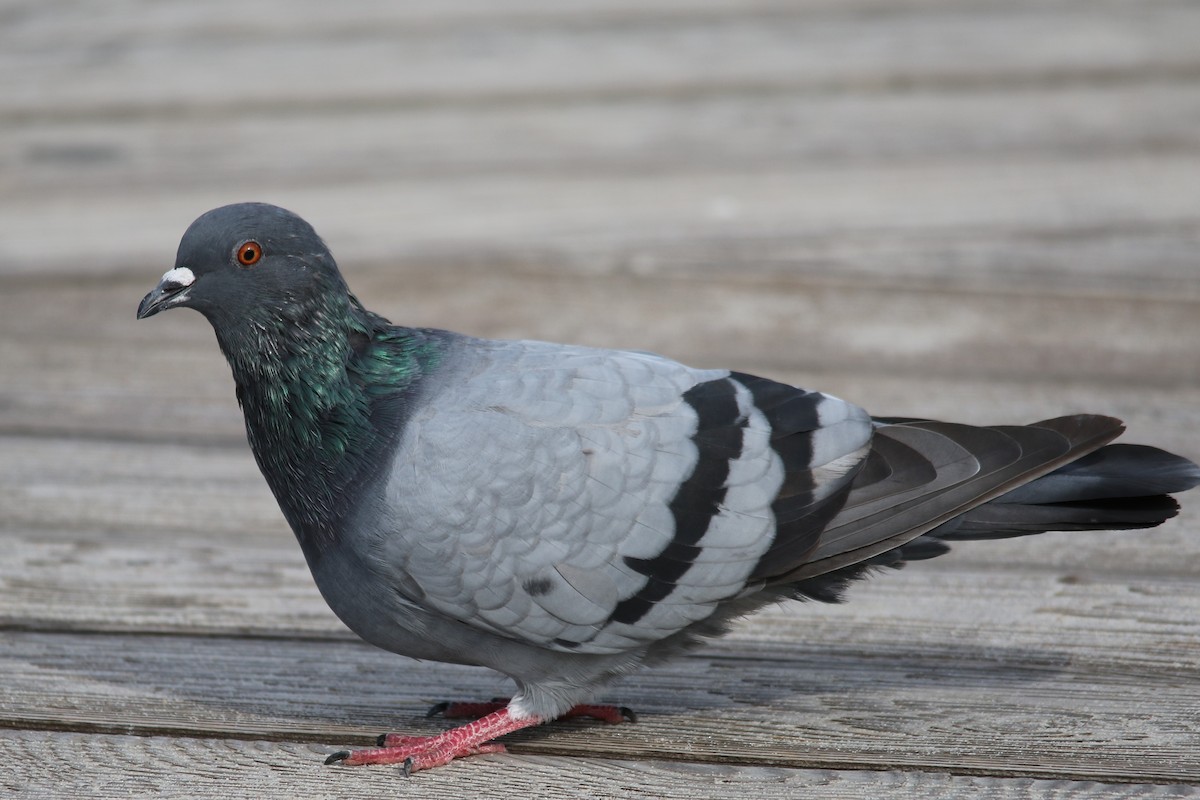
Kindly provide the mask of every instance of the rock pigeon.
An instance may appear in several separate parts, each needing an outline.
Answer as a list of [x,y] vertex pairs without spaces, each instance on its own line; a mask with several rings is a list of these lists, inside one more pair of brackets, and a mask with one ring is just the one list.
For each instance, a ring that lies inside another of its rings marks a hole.
[[193,307],[209,320],[233,374],[251,449],[305,555],[316,583],[332,610],[365,641],[404,656],[492,668],[513,678],[518,689],[510,700],[435,706],[449,716],[479,718],[434,737],[383,736],[377,748],[335,753],[328,762],[403,764],[406,774],[471,754],[502,751],[498,736],[571,714],[618,722],[633,716],[628,710],[585,704],[604,682],[721,634],[735,618],[786,598],[837,602],[847,584],[873,569],[941,555],[951,542],[1071,530],[1144,528],[1158,525],[1178,512],[1171,494],[1200,485],[1200,467],[1154,447],[1109,443],[1124,430],[1119,419],[1078,414],[1021,426],[978,427],[918,419],[876,418],[842,399],[736,371],[692,368],[655,354],[537,342],[485,340],[441,330],[398,327],[366,309],[348,289],[329,250],[307,222],[267,203],[241,203],[206,212],[185,231],[173,266],[139,304],[138,319],[175,307]]

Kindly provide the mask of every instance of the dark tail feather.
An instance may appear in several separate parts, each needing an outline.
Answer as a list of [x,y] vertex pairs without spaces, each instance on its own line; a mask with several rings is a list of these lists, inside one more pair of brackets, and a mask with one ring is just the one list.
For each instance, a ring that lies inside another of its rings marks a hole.
[[1200,485],[1200,467],[1184,458],[1149,446],[1113,443],[960,516],[931,531],[925,536],[947,541],[1007,538],[1052,531],[1137,529],[1156,526],[1178,514],[1178,504],[1168,495]]
[[859,563],[794,583],[791,588],[795,598],[839,603],[846,586],[877,568],[899,568],[909,561],[930,559],[950,551],[947,542],[1007,538],[1053,531],[1138,529],[1156,526],[1177,515],[1179,506],[1170,495],[1200,486],[1200,466],[1184,458],[1146,445],[1111,444],[965,513],[903,545]]

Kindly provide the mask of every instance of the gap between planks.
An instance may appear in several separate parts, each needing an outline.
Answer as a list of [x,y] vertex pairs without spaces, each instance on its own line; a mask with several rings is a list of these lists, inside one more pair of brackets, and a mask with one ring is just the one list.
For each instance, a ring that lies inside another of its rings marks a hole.
[[[1057,777],[1125,782],[1200,781],[1195,725],[1188,711],[1195,699],[1183,676],[1144,674],[1136,685],[1062,664],[1034,665],[899,653],[878,659],[802,647],[780,659],[699,653],[626,679],[606,692],[642,713],[639,724],[610,726],[576,722],[556,723],[509,739],[518,752],[663,758],[688,761],[803,767],[935,770],[961,774]],[[5,634],[0,669],[7,692],[0,722],[5,727],[323,742],[335,747],[369,744],[384,729],[433,734],[448,724],[420,716],[431,703],[444,698],[484,698],[505,693],[496,676],[474,668],[411,663],[358,643],[103,635]]]
[[[930,797],[973,797],[991,800],[1123,800],[1127,798],[1186,797],[1200,793],[1196,787],[974,777],[915,771],[848,771],[699,764],[648,759],[630,760],[509,754],[472,758],[405,781],[394,768],[329,768],[321,763],[321,750],[308,745],[250,741],[2,731],[0,735],[0,761],[21,766],[0,777],[12,800],[42,800],[86,796],[95,800],[153,796],[165,800],[190,800],[211,795],[216,784],[223,800],[261,800],[263,796],[326,799],[421,796],[433,800],[460,800],[464,797],[656,797],[665,800],[694,800],[755,797],[764,800],[789,800],[815,792],[835,800],[925,800]],[[63,764],[88,763],[88,770],[62,769]]]

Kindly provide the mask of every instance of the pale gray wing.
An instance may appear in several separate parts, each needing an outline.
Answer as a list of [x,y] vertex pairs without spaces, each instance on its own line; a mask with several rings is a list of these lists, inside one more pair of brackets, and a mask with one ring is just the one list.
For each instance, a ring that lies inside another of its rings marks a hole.
[[[720,602],[738,595],[775,539],[777,500],[786,494],[798,509],[818,507],[848,481],[865,454],[873,427],[864,412],[837,399],[722,371],[695,370],[654,355],[533,343],[465,340],[422,401],[404,432],[387,490],[385,521],[376,548],[376,562],[385,564],[413,603],[483,629],[552,649],[591,653],[621,652],[661,639],[711,615]],[[759,409],[753,380],[787,389],[780,408]]]

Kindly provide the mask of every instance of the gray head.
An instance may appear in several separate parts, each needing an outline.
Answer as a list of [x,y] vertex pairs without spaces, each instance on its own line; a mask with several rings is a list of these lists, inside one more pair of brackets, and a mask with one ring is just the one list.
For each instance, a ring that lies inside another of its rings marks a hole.
[[192,307],[206,316],[219,334],[231,334],[246,324],[269,319],[290,318],[325,292],[346,293],[346,287],[327,247],[308,223],[288,210],[264,203],[238,203],[211,210],[194,221],[181,240],[173,269],[166,272],[157,287],[143,298],[136,313],[139,320],[174,307]]

